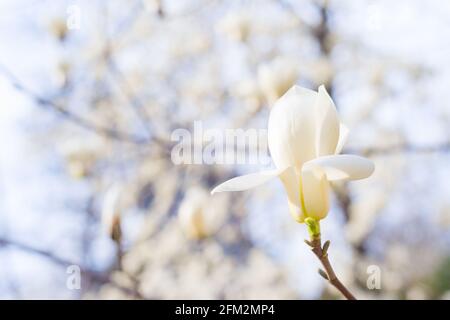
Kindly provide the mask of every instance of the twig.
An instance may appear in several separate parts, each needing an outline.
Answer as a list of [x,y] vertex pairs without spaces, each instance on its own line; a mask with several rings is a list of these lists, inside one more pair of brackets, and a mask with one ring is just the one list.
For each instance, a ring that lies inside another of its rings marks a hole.
[[0,238],[0,246],[12,246],[23,251],[24,251],[39,255],[48,259],[52,261],[57,264],[65,266],[72,265],[79,265],[79,263],[76,263],[60,257],[51,252],[37,248],[29,246],[29,245],[12,240],[4,238]]
[[310,246],[312,251],[317,257],[325,270],[319,269],[319,274],[344,295],[346,299],[351,300],[357,300],[354,296],[342,283],[337,277],[332,267],[328,257],[328,249],[330,245],[330,241],[326,241],[322,247],[321,241],[321,237],[320,233],[313,233],[309,241],[305,240],[306,244]]
[[310,236],[310,240],[305,240],[306,244],[311,247],[312,251],[317,257],[326,271],[319,269],[319,273],[322,277],[328,281],[337,289],[349,300],[357,300],[350,292],[341,282],[337,277],[334,271],[328,258],[328,250],[330,245],[330,241],[326,241],[322,247],[321,241],[320,224],[318,220],[308,217],[304,221],[308,229]]

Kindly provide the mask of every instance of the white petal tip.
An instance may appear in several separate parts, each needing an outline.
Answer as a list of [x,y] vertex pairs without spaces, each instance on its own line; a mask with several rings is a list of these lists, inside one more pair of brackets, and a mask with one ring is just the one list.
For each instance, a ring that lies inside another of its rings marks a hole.
[[368,178],[373,174],[375,170],[375,166],[374,162],[366,158],[360,157],[360,159],[366,163],[365,166],[365,168],[363,167],[360,169],[361,171],[358,176],[353,178],[352,180],[359,180]]
[[221,189],[220,191],[220,186],[221,185],[217,186],[211,190],[210,194],[213,195],[217,193],[222,191]]
[[224,192],[241,191],[250,189],[258,186],[268,181],[273,178],[277,177],[283,170],[276,169],[276,170],[265,171],[257,173],[254,173],[246,175],[233,178],[215,187],[210,193],[213,194],[219,192]]
[[318,93],[326,96],[331,99],[331,98],[325,85],[321,84],[323,85],[320,85],[318,89]]
[[375,169],[375,163],[369,159],[355,155],[332,155],[330,156],[323,156],[308,162],[303,166],[306,168],[311,165],[317,165],[326,171],[328,181],[345,180],[357,180],[364,179],[372,175]]

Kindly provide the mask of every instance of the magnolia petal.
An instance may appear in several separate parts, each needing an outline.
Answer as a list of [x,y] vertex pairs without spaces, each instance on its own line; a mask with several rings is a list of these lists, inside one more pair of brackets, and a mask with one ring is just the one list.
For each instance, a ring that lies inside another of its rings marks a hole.
[[328,181],[343,180],[356,180],[369,177],[374,172],[374,163],[370,160],[361,156],[351,155],[332,155],[330,156],[325,156],[314,159],[304,164],[305,168],[319,166],[326,174]]
[[293,218],[298,222],[303,222],[306,217],[302,209],[301,201],[300,188],[300,178],[296,171],[294,167],[290,167],[281,173],[280,178],[282,182],[286,192],[288,199],[289,211]]
[[241,191],[250,189],[260,185],[280,175],[285,169],[275,169],[277,170],[264,171],[241,176],[233,178],[215,187],[211,192],[211,194],[220,192]]
[[334,154],[337,146],[340,134],[340,123],[334,103],[323,85],[318,88],[318,93],[315,105],[316,117],[316,152],[317,156],[320,156]]
[[325,173],[319,166],[310,165],[303,168],[302,171],[302,197],[307,216],[319,220],[324,218],[327,216],[329,209],[329,183]]
[[303,163],[315,157],[315,115],[311,109],[316,101],[317,93],[311,90],[297,86],[293,86],[288,92],[279,99],[272,109],[270,114],[268,126],[268,143],[271,155],[276,167],[281,168],[292,166],[300,168]]
[[339,154],[342,150],[346,142],[348,137],[349,131],[348,127],[342,123],[340,123],[339,135],[339,139],[336,147],[335,154]]

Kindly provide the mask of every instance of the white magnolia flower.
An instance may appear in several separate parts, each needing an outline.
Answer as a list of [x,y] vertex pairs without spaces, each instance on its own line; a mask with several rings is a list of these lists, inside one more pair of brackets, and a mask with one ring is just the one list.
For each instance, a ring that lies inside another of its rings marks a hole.
[[318,220],[326,217],[329,209],[329,182],[339,180],[353,180],[365,178],[371,175],[374,170],[374,165],[372,161],[356,155],[339,155],[347,136],[348,131],[346,127],[340,123],[336,109],[324,86],[319,87],[318,92],[297,86],[293,87],[277,101],[270,114],[268,126],[268,144],[276,169],[237,177],[227,181],[216,187],[212,192],[239,191],[255,187],[276,177],[280,178],[287,193],[290,212],[297,222],[303,222],[305,218],[310,217]]

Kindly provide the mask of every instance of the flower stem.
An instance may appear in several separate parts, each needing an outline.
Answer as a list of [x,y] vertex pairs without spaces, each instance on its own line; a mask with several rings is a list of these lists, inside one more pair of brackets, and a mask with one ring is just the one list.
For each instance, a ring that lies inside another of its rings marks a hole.
[[326,271],[318,272],[327,280],[349,300],[357,300],[353,295],[342,283],[337,277],[334,271],[328,258],[328,253],[327,253],[329,245],[329,241],[325,242],[324,246],[322,246],[321,241],[320,233],[312,236],[310,241],[305,242],[311,247],[312,251],[317,257]]

